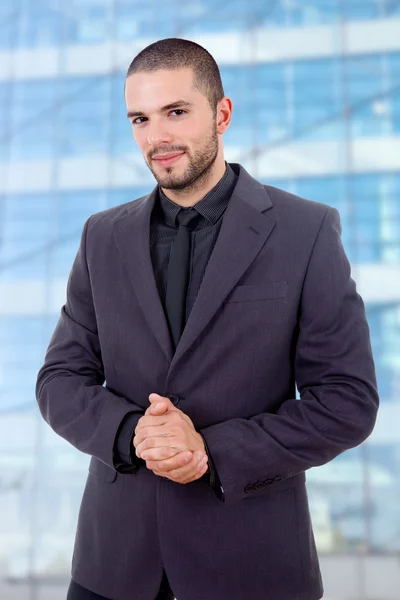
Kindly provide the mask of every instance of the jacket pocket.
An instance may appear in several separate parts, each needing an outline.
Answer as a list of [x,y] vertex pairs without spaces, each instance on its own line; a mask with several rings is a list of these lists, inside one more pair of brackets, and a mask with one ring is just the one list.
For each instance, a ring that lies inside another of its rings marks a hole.
[[104,463],[100,460],[92,456],[90,461],[88,470],[90,474],[105,482],[111,483],[115,481],[117,477],[118,473],[113,469],[109,467]]

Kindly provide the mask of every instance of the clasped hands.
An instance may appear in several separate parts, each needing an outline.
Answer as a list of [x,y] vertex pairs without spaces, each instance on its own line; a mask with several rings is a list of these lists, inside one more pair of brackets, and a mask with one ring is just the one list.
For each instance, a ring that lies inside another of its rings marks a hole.
[[133,444],[136,449],[136,455],[146,461],[146,466],[157,475],[165,477],[175,482],[185,484],[200,478],[208,471],[208,459],[205,449],[203,438],[196,430],[190,418],[180,410],[176,408],[170,399],[154,393],[149,395],[150,405],[143,416],[139,420],[135,429]]

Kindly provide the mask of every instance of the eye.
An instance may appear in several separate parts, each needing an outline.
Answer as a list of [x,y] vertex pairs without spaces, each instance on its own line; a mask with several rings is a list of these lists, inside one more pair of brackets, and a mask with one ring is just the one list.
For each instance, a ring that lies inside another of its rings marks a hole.
[[[171,113],[181,113],[183,114],[187,112],[181,109],[173,109],[175,110],[171,111]],[[179,116],[181,115],[176,115]]]
[[145,117],[139,117],[137,118],[132,121],[132,125],[140,124],[144,122],[143,121],[139,121],[139,119],[145,119]]

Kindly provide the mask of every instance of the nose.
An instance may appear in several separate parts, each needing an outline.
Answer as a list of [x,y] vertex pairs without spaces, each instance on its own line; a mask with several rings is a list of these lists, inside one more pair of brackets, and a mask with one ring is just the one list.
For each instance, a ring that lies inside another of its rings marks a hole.
[[147,141],[149,145],[158,147],[161,143],[171,143],[171,137],[166,128],[162,123],[163,122],[154,118],[150,124],[149,122]]

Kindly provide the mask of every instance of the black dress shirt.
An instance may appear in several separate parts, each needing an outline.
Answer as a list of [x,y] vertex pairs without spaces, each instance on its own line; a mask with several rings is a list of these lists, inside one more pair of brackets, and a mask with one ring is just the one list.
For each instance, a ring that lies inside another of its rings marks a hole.
[[[191,311],[198,292],[210,257],[221,227],[223,214],[228,204],[237,180],[237,176],[231,167],[226,163],[225,174],[213,189],[202,199],[194,205],[197,212],[201,215],[195,228],[191,233],[190,274],[187,293],[186,310],[186,322]],[[152,212],[150,230],[150,250],[157,288],[165,312],[165,302],[167,279],[167,274],[171,245],[177,233],[178,227],[176,219],[178,212],[183,208],[168,198],[159,187],[159,193]],[[122,421],[115,439],[114,450],[114,465],[117,471],[124,473],[136,471],[144,461],[136,456],[133,440],[137,423],[141,416],[136,413],[128,413]],[[208,479],[211,487],[220,487],[221,484],[204,437],[202,436],[207,454],[210,473],[206,473],[203,477]]]

